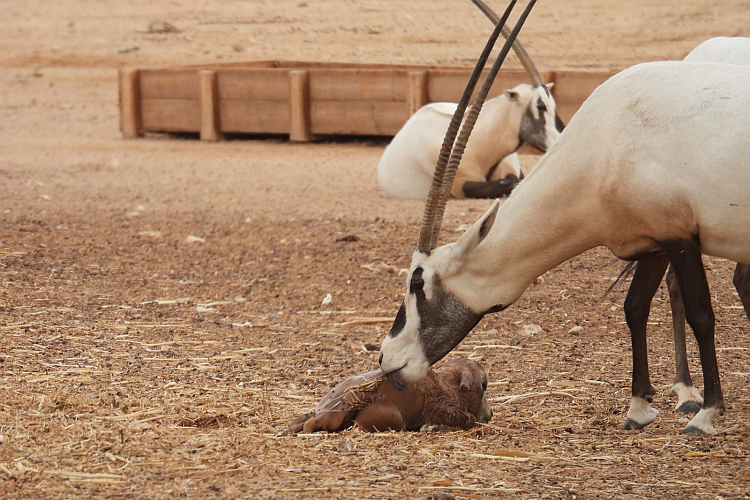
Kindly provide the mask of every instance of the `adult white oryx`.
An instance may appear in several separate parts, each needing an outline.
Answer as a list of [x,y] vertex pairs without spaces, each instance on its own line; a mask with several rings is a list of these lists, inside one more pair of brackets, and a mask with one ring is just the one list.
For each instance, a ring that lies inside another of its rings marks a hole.
[[[725,412],[714,345],[714,317],[701,253],[750,264],[750,169],[744,166],[750,156],[750,67],[721,64],[680,62],[661,62],[636,65],[609,79],[588,98],[554,145],[502,206],[498,201],[454,243],[435,248],[445,200],[466,139],[463,129],[448,163],[438,165],[416,249],[407,280],[407,292],[391,330],[382,343],[380,364],[394,383],[407,384],[422,379],[430,366],[454,348],[485,314],[503,310],[515,302],[535,278],[568,259],[596,246],[606,246],[618,257],[632,261],[664,253],[673,268],[682,294],[687,319],[698,341],[704,378],[704,405],[683,432],[714,433],[713,418]],[[633,392],[628,417],[646,415],[653,411],[647,403],[648,369],[634,352]],[[647,320],[642,308],[626,308],[626,319],[631,328]],[[630,289],[642,284],[637,271]]]
[[[554,143],[563,129],[563,124],[556,112],[556,105],[550,90],[552,84],[546,85],[520,42],[516,40],[512,46],[533,84],[521,84],[486,102],[474,128],[469,147],[461,162],[450,193],[455,198],[495,198],[508,195],[523,176],[516,151],[526,142],[544,153]],[[387,196],[392,198],[423,199],[427,197],[445,132],[457,107],[457,103],[442,102],[425,105],[409,118],[385,150],[377,168],[379,184]],[[480,0],[472,0],[495,25],[498,21],[497,15]],[[504,28],[502,33],[507,39],[509,32]]]
[[[689,369],[686,348],[685,313],[679,288],[671,267],[666,278],[672,311],[676,370],[674,381],[670,394],[676,395],[678,399],[675,409],[682,412],[698,412],[704,400],[693,384]],[[703,42],[690,52],[683,60],[690,62],[714,62],[750,66],[750,38],[738,37],[716,37]],[[631,293],[626,301],[627,307],[640,308],[649,308],[652,298],[668,264],[667,259],[663,256],[655,256],[637,262],[636,267],[642,275],[649,276],[642,281],[649,286],[631,287]],[[733,282],[743,304],[746,313],[750,320],[750,266],[738,262],[735,272]],[[639,428],[651,422],[657,414],[656,410],[643,414],[635,413],[625,424],[625,428]],[[645,337],[645,321],[633,334]],[[655,392],[651,386],[647,391],[646,398],[649,402]],[[645,348],[645,339],[639,339],[633,343]]]

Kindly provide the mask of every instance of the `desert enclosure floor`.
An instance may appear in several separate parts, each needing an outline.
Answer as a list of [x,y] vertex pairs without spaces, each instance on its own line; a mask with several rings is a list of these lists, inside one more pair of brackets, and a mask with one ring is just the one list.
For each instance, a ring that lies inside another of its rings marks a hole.
[[[468,356],[482,364],[489,374],[493,421],[467,431],[367,434],[354,430],[332,435],[287,435],[284,428],[293,417],[312,408],[333,384],[377,366],[378,348],[404,295],[404,277],[397,271],[410,265],[423,203],[383,197],[374,171],[387,140],[376,139],[291,143],[279,137],[212,142],[162,135],[124,141],[118,129],[118,68],[261,60],[472,65],[492,27],[468,0],[350,0],[154,1],[70,0],[43,2],[16,0],[0,12],[0,308],[0,499],[138,498],[394,498],[496,498],[747,498],[750,487],[750,354],[749,325],[731,283],[733,263],[708,257],[706,263],[717,319],[716,341],[727,411],[717,422],[717,436],[678,435],[687,421],[668,394],[674,370],[668,297],[662,285],[650,317],[649,360],[660,418],[642,431],[620,431],[630,398],[631,346],[622,310],[627,283],[604,295],[623,265],[607,251],[598,248],[566,262],[537,280],[511,309],[486,317],[449,357]],[[547,0],[538,3],[520,36],[540,69],[621,69],[643,61],[680,58],[711,36],[748,36],[750,1]],[[490,205],[482,201],[450,201],[442,239],[452,241]],[[690,338],[691,367],[697,385],[702,386],[696,343]],[[148,31],[153,18],[178,28],[162,34]],[[521,67],[513,57],[506,66]]]

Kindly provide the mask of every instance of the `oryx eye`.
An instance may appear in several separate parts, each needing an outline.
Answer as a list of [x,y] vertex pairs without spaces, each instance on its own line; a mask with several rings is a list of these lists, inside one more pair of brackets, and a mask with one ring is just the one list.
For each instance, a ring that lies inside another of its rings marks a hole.
[[412,293],[423,290],[424,286],[424,280],[421,278],[414,277],[411,281],[410,286],[410,290]]
[[485,379],[482,383],[482,390],[486,392],[488,385],[487,381]]
[[538,101],[537,107],[540,112],[544,112],[548,109],[547,108],[544,102],[540,100],[541,101]]

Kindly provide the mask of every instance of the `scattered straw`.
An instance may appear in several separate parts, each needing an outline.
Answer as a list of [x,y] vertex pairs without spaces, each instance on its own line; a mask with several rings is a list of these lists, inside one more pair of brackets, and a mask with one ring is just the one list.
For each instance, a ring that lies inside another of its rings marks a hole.
[[496,401],[503,405],[508,404],[527,399],[552,396],[559,397],[565,397],[574,400],[576,396],[565,392],[561,392],[552,391],[548,392],[532,392],[523,394],[506,396],[502,397],[496,398],[492,401]]
[[360,325],[383,323],[392,323],[395,319],[392,317],[354,317],[340,324],[343,326]]

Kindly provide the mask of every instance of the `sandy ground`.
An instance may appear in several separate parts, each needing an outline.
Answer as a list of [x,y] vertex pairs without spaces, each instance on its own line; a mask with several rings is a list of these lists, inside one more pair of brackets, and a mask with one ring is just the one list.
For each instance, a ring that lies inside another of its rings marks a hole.
[[[0,457],[0,498],[428,498],[439,492],[470,499],[513,495],[524,498],[747,497],[750,486],[748,325],[731,285],[731,262],[706,260],[717,312],[717,343],[728,412],[717,424],[721,433],[710,437],[680,436],[687,417],[674,412],[668,394],[673,368],[669,310],[663,289],[657,294],[651,319],[650,362],[660,419],[641,432],[620,431],[630,396],[630,341],[621,315],[625,286],[603,298],[622,265],[604,250],[592,250],[547,273],[509,310],[485,319],[451,356],[471,356],[488,370],[495,416],[490,425],[467,431],[289,436],[283,432],[291,417],[308,410],[335,383],[376,366],[378,346],[403,296],[403,277],[388,271],[409,266],[423,204],[385,199],[377,187],[375,169],[384,141],[291,144],[282,140],[238,140],[211,144],[166,137],[123,141],[118,132],[117,69],[124,66],[172,65],[269,59],[379,63],[472,64],[490,27],[468,0],[385,0],[160,2],[95,0],[16,1],[5,4],[0,15]],[[646,60],[679,59],[703,39],[719,35],[748,36],[750,1],[664,1],[540,1],[521,36],[540,69],[574,68],[619,69]],[[444,239],[452,239],[490,204],[485,201],[460,201],[449,204]],[[180,32],[149,34],[148,23],[155,18],[174,24]],[[505,396],[535,392],[556,394],[507,402]],[[695,344],[691,342],[692,367],[700,380]],[[356,317],[386,321],[357,324]],[[525,325],[541,325],[535,334]]]

